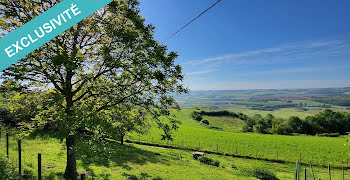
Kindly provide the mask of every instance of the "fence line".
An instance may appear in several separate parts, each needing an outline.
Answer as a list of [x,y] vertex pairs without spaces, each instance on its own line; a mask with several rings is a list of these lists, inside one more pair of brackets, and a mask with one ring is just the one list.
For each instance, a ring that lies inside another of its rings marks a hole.
[[[276,155],[276,159],[265,159],[260,157],[259,149],[256,149],[255,158],[254,155],[250,156],[246,156],[243,152],[238,153],[238,145],[235,145],[235,154],[228,154],[220,151],[220,147],[218,143],[213,146],[216,151],[209,151],[205,150],[202,143],[198,142],[198,147],[193,149],[189,148],[185,148],[185,142],[186,141],[182,140],[182,147],[172,142],[170,146],[168,140],[166,143],[169,148],[176,147],[177,149],[190,150],[196,150],[196,149],[205,151],[211,153],[222,155],[227,155],[239,157],[244,157],[254,159],[258,159],[271,161],[282,162],[290,163],[290,162],[279,159],[279,151],[277,148]],[[12,155],[9,153],[11,141],[10,137],[10,133],[6,132],[6,141],[2,141],[2,132],[0,127],[0,145],[3,146],[5,142],[6,146],[6,155],[8,159],[18,167],[19,174],[24,175],[22,172],[22,166],[23,162],[22,155],[22,140],[17,140],[18,161],[10,157]],[[38,174],[38,179],[41,180],[42,176],[42,154],[38,152],[38,168],[37,166]],[[297,168],[296,175],[299,179],[300,170],[299,169],[302,164],[302,155],[300,151],[299,158],[297,162]],[[344,180],[345,176],[345,169],[348,169],[348,158],[345,161],[346,166],[341,166],[342,174],[342,179]],[[137,143],[137,141],[133,142],[134,138],[131,136],[125,136],[126,142]],[[310,170],[309,175],[312,171],[312,177],[315,177],[311,162],[310,162]],[[331,166],[328,162],[328,174],[331,179]],[[138,139],[140,143],[149,141],[143,139],[139,135]],[[80,179],[85,179],[86,175],[82,173]],[[306,179],[306,167],[303,172]],[[152,144],[156,145],[158,144],[153,144],[154,140],[152,136]],[[325,158],[323,158],[323,163],[325,163]],[[305,166],[306,164],[305,160],[304,162]]]
[[[210,153],[236,156],[237,157],[245,157],[249,158],[265,160],[269,161],[278,162],[293,163],[293,162],[283,157],[283,153],[280,149],[276,148],[275,155],[272,155],[275,153],[268,154],[264,153],[261,148],[257,148],[252,152],[245,152],[242,150],[239,151],[239,145],[235,144],[233,149],[231,151],[226,148],[223,150],[218,142],[215,144],[205,144],[198,140],[197,147],[193,142],[189,145],[184,142],[186,141],[181,139],[180,144],[172,142],[172,143],[167,142],[167,143],[161,141],[157,141],[153,136],[150,138],[142,138],[140,135],[137,140],[132,136],[128,135],[127,138],[129,142],[133,142],[138,143],[136,142],[151,144],[157,146],[157,145],[162,146],[166,146],[170,148],[173,148],[187,150],[198,150],[205,151]],[[298,157],[297,155],[300,164],[306,164],[313,163],[313,165],[326,167],[326,160],[325,156],[317,161],[310,161],[312,160],[307,161],[307,156],[301,154],[303,153],[299,151]],[[349,169],[347,156],[345,157],[343,163],[347,164],[345,167]],[[333,167],[340,169],[344,164],[340,165],[336,163]],[[150,142],[149,139],[153,139]],[[332,162],[327,162],[328,164]]]

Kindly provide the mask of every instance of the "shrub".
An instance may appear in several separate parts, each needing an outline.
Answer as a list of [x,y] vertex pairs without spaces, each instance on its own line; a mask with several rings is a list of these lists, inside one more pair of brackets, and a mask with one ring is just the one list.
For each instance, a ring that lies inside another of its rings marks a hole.
[[284,135],[287,134],[286,131],[286,127],[282,124],[276,124],[275,126],[274,124],[270,130],[271,133],[274,134]]
[[201,122],[204,124],[209,125],[209,121],[207,120],[202,120]]
[[204,164],[215,166],[219,167],[220,166],[220,162],[219,161],[215,161],[209,158],[203,156],[199,158],[199,161]]
[[219,127],[212,126],[208,128],[216,130],[218,130],[222,131],[223,129]]
[[202,115],[211,116],[226,116],[230,117],[237,118],[240,116],[236,114],[236,113],[225,110],[221,110],[223,111],[202,111],[198,112]]
[[197,111],[193,111],[191,114],[191,118],[195,120],[200,121],[203,119],[202,115],[198,112]]
[[255,125],[253,127],[253,132],[256,133],[260,133],[265,134],[266,133],[266,129],[263,125],[259,124]]
[[219,167],[220,166],[220,162],[217,160],[216,159],[213,163],[213,165]]
[[200,157],[199,160],[200,162],[206,164],[211,165],[213,162],[213,160],[209,158],[202,156],[204,157]]
[[1,157],[0,158],[0,180],[17,180],[21,179],[16,170],[15,167],[11,166],[6,160]]
[[278,179],[273,172],[267,170],[262,168],[253,168],[251,172],[252,176],[257,178],[261,180],[278,180]]
[[317,134],[317,136],[326,137],[338,137],[341,135],[338,133],[323,133],[321,134]]

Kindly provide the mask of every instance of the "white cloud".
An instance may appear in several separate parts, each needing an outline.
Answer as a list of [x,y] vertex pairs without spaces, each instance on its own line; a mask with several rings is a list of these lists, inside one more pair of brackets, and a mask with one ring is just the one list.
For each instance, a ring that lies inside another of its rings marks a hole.
[[199,71],[184,73],[187,77],[188,76],[194,75],[205,74],[210,73],[216,71],[214,70],[211,69],[207,70]]
[[311,57],[318,55],[337,55],[346,53],[350,53],[350,44],[345,43],[341,41],[335,40],[331,40],[329,41],[310,41],[294,43],[280,45],[280,46],[270,48],[266,48],[250,51],[229,54],[206,58],[200,60],[190,61],[183,63],[183,65],[194,65],[209,64],[221,62],[229,62],[232,64],[240,65],[245,64],[265,64],[283,62],[299,59]]
[[348,66],[322,66],[320,67],[302,67],[296,68],[280,69],[276,69],[267,71],[263,71],[255,72],[257,74],[273,74],[290,73],[308,72],[318,72],[329,71],[333,71],[348,68]]

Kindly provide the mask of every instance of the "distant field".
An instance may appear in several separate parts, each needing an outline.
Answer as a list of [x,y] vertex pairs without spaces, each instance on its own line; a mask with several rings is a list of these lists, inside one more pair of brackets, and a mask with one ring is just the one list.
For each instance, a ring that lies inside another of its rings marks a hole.
[[[286,109],[290,110],[293,109],[293,112],[304,112],[307,114],[311,114],[316,113],[325,108],[331,109],[335,111],[346,111],[350,112],[350,95],[349,97],[350,88],[327,88],[323,89],[299,89],[273,90],[240,90],[196,91],[192,91],[188,94],[178,95],[175,96],[176,100],[180,103],[181,107],[191,109],[198,107],[211,110],[226,109],[233,110],[242,109],[246,110],[269,111],[273,112],[277,110]],[[344,106],[338,106],[342,104]],[[302,113],[297,114],[302,115]]]
[[[279,153],[279,160],[283,160],[289,162],[294,162],[299,159],[300,153],[302,157],[302,161],[319,165],[323,165],[323,161],[339,167],[345,164],[346,160],[350,155],[350,147],[344,145],[348,137],[340,137],[334,138],[328,137],[306,136],[294,136],[272,135],[268,135],[248,133],[234,133],[239,129],[235,128],[228,130],[231,124],[225,122],[222,117],[218,119],[212,118],[208,118],[211,124],[208,126],[202,124],[194,120],[190,119],[190,114],[193,110],[189,109],[185,109],[178,112],[173,112],[182,123],[179,130],[174,133],[174,141],[172,142],[161,141],[160,138],[161,131],[156,128],[151,129],[149,134],[138,137],[137,135],[133,135],[133,140],[138,140],[139,138],[143,141],[152,142],[158,144],[167,144],[179,147],[182,147],[182,141],[185,148],[196,148],[201,150],[216,151],[216,145],[218,145],[220,152],[232,154],[236,154],[236,146],[238,151],[238,155],[253,157],[264,158],[274,160],[276,159],[277,149]],[[211,125],[217,125],[224,126],[223,131],[208,129]]]
[[251,109],[244,107],[239,107],[235,108],[227,109],[227,110],[238,113],[241,112],[247,115],[251,116],[255,114],[261,114],[262,116],[266,116],[267,114],[271,114],[275,116],[276,117],[284,118],[288,118],[291,116],[297,116],[301,118],[304,118],[313,114],[315,114],[321,111],[322,110],[316,111],[311,110],[305,111],[298,111],[297,109],[293,108],[284,108],[272,111],[271,111],[251,110]]

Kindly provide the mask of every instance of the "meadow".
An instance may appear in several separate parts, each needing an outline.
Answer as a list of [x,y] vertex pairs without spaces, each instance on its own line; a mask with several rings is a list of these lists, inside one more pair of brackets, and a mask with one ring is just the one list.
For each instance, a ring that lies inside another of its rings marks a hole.
[[[250,172],[253,168],[262,168],[272,172],[280,179],[294,179],[295,164],[287,163],[278,163],[266,161],[211,154],[206,154],[205,156],[221,162],[219,167],[202,164],[198,161],[193,159],[191,151],[148,146],[129,143],[122,146],[115,142],[95,142],[89,145],[77,143],[77,162],[78,172],[87,174],[87,179],[164,179],[188,179],[189,176],[192,179],[231,179],[244,180],[255,179]],[[34,138],[22,138],[22,163],[24,174],[30,174],[34,180],[37,175],[37,154],[42,153],[42,167],[43,179],[60,179],[65,167],[65,147],[64,142],[50,137],[38,137]],[[12,132],[10,138],[10,163],[17,167],[17,145],[16,140],[19,138]],[[312,167],[316,178],[326,179],[328,176],[327,169],[322,167]],[[4,131],[0,142],[0,154],[1,158],[6,158]],[[342,179],[342,173],[341,169],[333,168],[332,173],[333,179]],[[307,177],[312,178],[311,168],[307,165],[303,165],[300,169],[307,168]],[[345,178],[350,178],[350,174],[345,171]],[[303,171],[300,176],[304,176]]]
[[[137,134],[133,134],[128,138],[133,140],[163,145],[169,145],[177,147],[206,151],[217,152],[217,146],[220,153],[242,156],[254,158],[272,160],[277,160],[277,150],[278,152],[278,159],[286,162],[295,163],[301,156],[302,162],[321,166],[329,164],[339,168],[346,164],[347,159],[350,155],[350,147],[345,145],[348,136],[332,137],[324,137],[300,135],[291,136],[281,135],[260,134],[250,133],[239,133],[239,127],[234,125],[240,124],[239,120],[224,120],[226,117],[203,117],[209,121],[210,125],[203,124],[190,118],[190,114],[194,109],[184,109],[180,111],[173,111],[173,113],[182,123],[178,131],[174,132],[174,141],[163,141],[160,137],[161,131],[156,128],[151,128],[148,134],[141,135]],[[221,127],[222,130],[211,129],[212,124]]]

